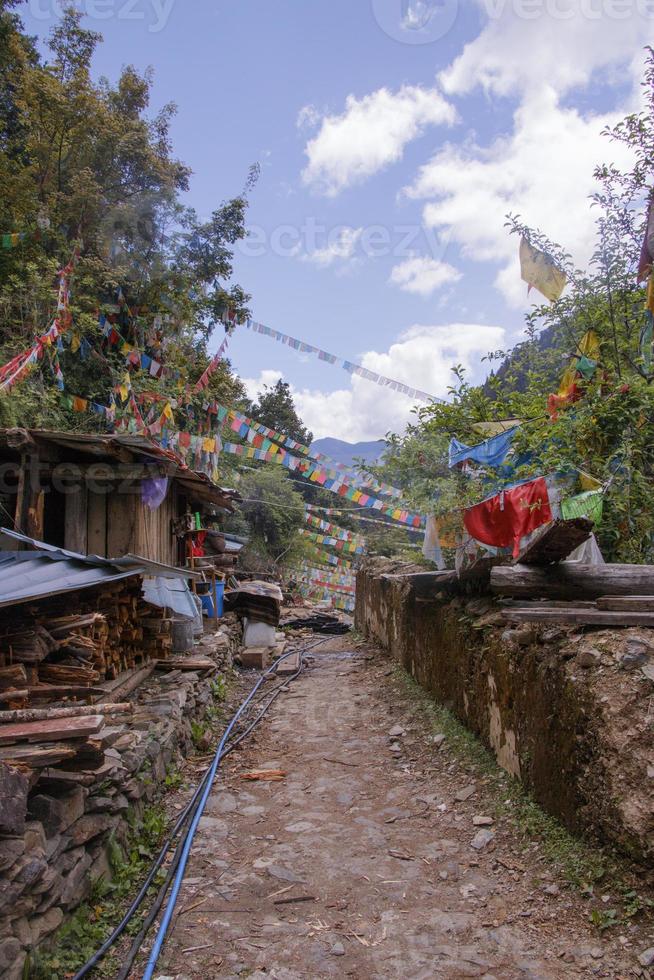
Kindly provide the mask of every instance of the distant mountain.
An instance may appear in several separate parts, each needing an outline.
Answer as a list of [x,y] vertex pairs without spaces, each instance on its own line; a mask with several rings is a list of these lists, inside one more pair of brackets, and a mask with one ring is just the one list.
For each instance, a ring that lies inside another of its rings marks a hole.
[[313,441],[311,448],[330,457],[337,462],[349,465],[353,464],[356,458],[362,458],[368,463],[378,463],[385,449],[385,442],[381,440],[366,442],[350,443],[337,439],[328,437]]

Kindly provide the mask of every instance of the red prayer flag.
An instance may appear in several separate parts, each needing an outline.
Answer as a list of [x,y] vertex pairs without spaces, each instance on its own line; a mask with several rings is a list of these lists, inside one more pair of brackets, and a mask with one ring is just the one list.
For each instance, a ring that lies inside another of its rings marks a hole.
[[512,547],[514,557],[518,556],[520,538],[553,519],[549,499],[546,482],[542,476],[535,480],[502,492],[464,512],[464,524],[471,536],[482,543],[496,547]]

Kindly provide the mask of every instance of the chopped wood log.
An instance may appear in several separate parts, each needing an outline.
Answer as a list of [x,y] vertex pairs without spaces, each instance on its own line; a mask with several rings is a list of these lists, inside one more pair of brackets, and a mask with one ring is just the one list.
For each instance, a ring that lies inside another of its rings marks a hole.
[[33,629],[17,632],[9,632],[0,637],[0,649],[10,653],[13,660],[28,664],[37,664],[44,660],[56,647],[56,643],[47,631],[41,626],[37,626]]
[[491,575],[491,588],[496,594],[518,598],[542,598],[595,600],[603,596],[654,596],[654,566],[626,564],[584,565],[563,562],[556,565],[545,567],[522,565],[498,566],[493,569]]
[[577,625],[625,627],[630,626],[645,626],[654,627],[654,612],[627,612],[571,607],[567,609],[563,608],[549,608],[534,606],[532,607],[514,607],[503,611],[503,616],[506,621],[519,623],[528,622],[538,622]]
[[607,596],[598,598],[596,605],[598,609],[621,611],[644,612],[649,611],[654,612],[654,596],[628,596],[622,597]]
[[39,666],[39,679],[45,682],[50,682],[58,684],[73,684],[81,686],[86,684],[90,685],[100,680],[100,675],[97,671],[81,666],[74,666],[44,663]]
[[17,769],[0,763],[0,798],[2,802],[0,809],[0,833],[11,835],[24,835],[27,809],[27,799],[30,788],[30,779],[28,775]]
[[22,663],[5,667],[0,667],[0,691],[9,688],[24,687],[27,682],[27,673]]
[[135,706],[130,703],[108,703],[99,705],[87,706],[77,706],[64,708],[22,709],[8,711],[0,711],[0,725],[6,723],[18,723],[62,719],[98,715],[106,716],[131,713]]
[[16,704],[20,702],[26,702],[29,697],[29,689],[8,689],[9,690],[0,693],[0,703],[5,704]]
[[555,520],[537,530],[531,540],[519,554],[516,564],[544,566],[562,561],[590,537],[595,523],[585,518],[576,518],[568,520]]
[[3,725],[0,729],[0,747],[23,741],[36,742],[43,742],[54,741],[62,739],[85,739],[99,731],[104,726],[104,718],[96,714],[84,717],[76,718],[51,719],[46,721],[27,722]]

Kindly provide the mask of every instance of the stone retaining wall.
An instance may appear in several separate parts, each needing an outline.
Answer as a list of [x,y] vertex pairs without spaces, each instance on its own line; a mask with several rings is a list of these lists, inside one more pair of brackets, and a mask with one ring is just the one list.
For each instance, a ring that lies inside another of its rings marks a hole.
[[357,576],[356,628],[388,651],[435,699],[446,706],[494,752],[500,764],[524,783],[539,803],[576,832],[589,832],[612,843],[639,860],[649,863],[654,855],[654,757],[651,749],[654,725],[654,629],[605,630],[531,625],[507,630],[498,605],[492,598],[430,597],[424,581],[418,590],[407,575],[417,569],[380,559],[369,560]]
[[[0,976],[9,980],[20,980],[28,953],[47,941],[68,915],[88,897],[96,878],[111,878],[110,849],[125,842],[130,826],[137,825],[146,805],[160,795],[167,771],[175,761],[188,752],[191,744],[191,721],[203,717],[211,698],[211,678],[200,679],[197,674],[177,671],[154,676],[134,694],[135,708],[124,725],[102,732],[106,758],[101,770],[91,773],[58,771],[49,779],[42,774],[29,797],[24,835],[17,837],[0,837]],[[231,665],[233,653],[238,649],[236,630],[217,636],[206,636],[201,652],[214,658],[219,666]]]

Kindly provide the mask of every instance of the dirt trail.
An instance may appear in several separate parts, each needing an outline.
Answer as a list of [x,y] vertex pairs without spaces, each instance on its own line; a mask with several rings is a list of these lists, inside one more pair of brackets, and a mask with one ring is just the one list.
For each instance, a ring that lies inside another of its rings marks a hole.
[[[447,746],[435,747],[406,699],[399,699],[387,661],[352,652],[352,640],[333,640],[315,652],[307,671],[276,704],[252,741],[228,759],[202,819],[178,906],[179,911],[159,965],[159,977],[272,977],[285,980],[339,976],[362,978],[534,978],[635,976],[635,949],[624,949],[615,935],[605,940],[587,923],[588,907],[552,879],[535,852],[532,860],[515,854],[511,829],[500,823],[486,829],[473,819],[486,816],[484,790],[449,754]],[[276,767],[288,773],[281,782],[247,782],[239,777],[246,771]],[[471,844],[481,830],[477,845],[494,832],[494,839],[478,850]],[[406,729],[396,740],[388,735],[396,725]]]

